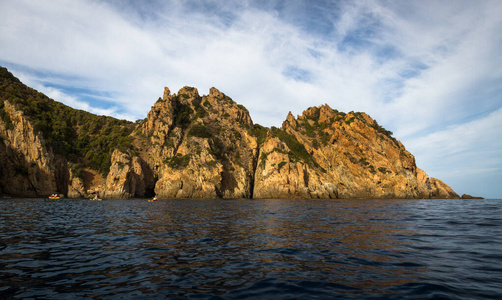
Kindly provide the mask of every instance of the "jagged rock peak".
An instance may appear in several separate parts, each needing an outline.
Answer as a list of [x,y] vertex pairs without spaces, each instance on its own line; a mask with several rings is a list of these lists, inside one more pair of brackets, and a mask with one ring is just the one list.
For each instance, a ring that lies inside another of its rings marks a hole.
[[339,113],[338,111],[331,108],[327,103],[319,107],[315,106],[307,108],[301,115],[299,115],[296,119],[290,111],[285,121],[283,122],[282,127],[284,129],[290,128],[297,129],[299,123],[301,123],[309,119],[312,120],[316,120],[320,123],[324,123],[331,124],[335,118]]
[[199,98],[200,96],[198,92],[197,88],[193,87],[185,86],[178,91],[178,96],[185,95],[189,97],[190,98]]
[[296,119],[292,113],[291,112],[290,110],[289,112],[286,119],[288,122],[292,122],[296,120]]
[[164,89],[163,100],[167,100],[168,98],[171,94],[170,89],[168,87],[164,87]]
[[[320,123],[324,123],[329,124],[333,123],[333,121],[342,119],[346,121],[350,121],[356,119],[367,125],[372,126],[379,126],[376,121],[367,114],[363,112],[356,112],[352,111],[347,113],[341,112],[335,109],[331,108],[327,103],[318,107],[316,106],[310,107],[304,111],[301,115],[297,117],[296,122],[301,122],[308,119],[312,120],[316,120]],[[288,114],[288,120],[290,118]]]
[[208,96],[203,96],[203,102],[206,101],[208,102],[208,106],[213,108],[215,112],[217,111],[224,116],[228,115],[242,124],[253,126],[253,123],[248,110],[242,105],[238,104],[233,100],[229,97],[214,87],[211,87]]
[[296,129],[298,124],[295,117],[294,116],[290,111],[287,116],[285,121],[283,122],[282,127],[284,129],[289,127],[293,129]]
[[299,116],[299,119],[318,119],[318,121],[322,123],[323,122],[330,123],[331,120],[341,112],[337,111],[339,110],[333,109],[327,104],[325,104],[318,107],[316,106],[310,107],[303,112],[301,116]]
[[209,96],[211,97],[218,98],[222,97],[221,98],[225,97],[225,94],[221,92],[216,88],[215,87],[211,87],[209,92]]

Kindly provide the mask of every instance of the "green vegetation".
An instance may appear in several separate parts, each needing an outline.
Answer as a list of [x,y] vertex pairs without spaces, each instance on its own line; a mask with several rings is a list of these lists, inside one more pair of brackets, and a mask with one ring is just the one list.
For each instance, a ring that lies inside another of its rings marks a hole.
[[71,165],[71,170],[74,176],[77,177],[81,177],[82,175],[83,170],[83,166],[81,164],[75,163]]
[[206,110],[204,108],[201,104],[202,100],[201,98],[197,98],[191,103],[194,105],[195,111],[195,119],[205,117],[207,114]]
[[358,162],[359,164],[363,166],[367,166],[370,165],[366,158],[360,158]]
[[259,145],[262,145],[264,142],[266,138],[267,134],[268,131],[269,133],[269,129],[258,124],[254,124],[254,126],[249,130],[249,134],[257,138],[257,141]]
[[[81,163],[84,167],[88,167],[98,171],[105,175],[108,173],[111,162],[111,154],[116,148],[125,151],[131,148],[132,137],[130,135],[134,128],[134,123],[105,116],[99,116],[80,110],[74,109],[53,100],[31,88],[27,87],[4,68],[0,67],[0,98],[5,99],[14,104],[17,110],[21,110],[28,119],[32,122],[35,132],[41,132],[45,140],[55,154],[63,155],[74,163]],[[7,126],[11,126],[5,114],[3,101],[0,108],[0,116],[6,122]]]
[[314,127],[312,126],[308,120],[303,120],[305,121],[301,124],[303,129],[305,130],[306,135],[312,138],[315,138],[316,135]]
[[191,155],[189,154],[185,155],[177,154],[177,155],[172,157],[172,158],[166,160],[165,162],[170,168],[175,169],[182,169],[187,167],[190,162],[191,158]]
[[275,147],[273,149],[274,152],[278,152],[282,154],[288,154],[287,152],[282,149]]
[[330,134],[326,132],[322,131],[320,131],[319,134],[319,138],[322,144],[325,146],[328,144],[331,138]]
[[232,144],[227,150],[222,140],[218,137],[217,133],[221,132],[221,128],[212,124],[205,125],[198,123],[192,126],[189,130],[187,134],[188,137],[193,137],[208,138],[208,140],[210,147],[207,151],[214,156],[219,159],[223,158],[223,157],[226,152],[230,152],[234,150]]
[[370,173],[375,174],[376,174],[376,171],[373,165],[369,165],[368,170],[369,168]]
[[344,155],[348,157],[351,163],[356,164],[359,162],[359,161],[348,152],[344,152]]
[[3,120],[6,125],[6,129],[9,130],[13,128],[14,127],[12,122],[6,111],[4,109],[4,100],[0,101],[0,119]]
[[219,101],[225,103],[232,104],[236,102],[234,101],[228,96],[224,94],[223,94],[221,95],[220,95],[216,97],[215,98]]
[[[316,123],[318,123],[320,116],[320,110],[318,109],[314,110],[313,112],[315,113],[307,115],[306,118],[311,120],[315,122]],[[311,111],[312,113],[312,110],[310,110]]]
[[183,129],[187,128],[191,122],[191,114],[194,112],[188,104],[182,104],[179,100],[175,102],[173,115],[174,117],[174,125]]
[[123,162],[119,161],[117,162],[119,169],[122,169],[126,166],[125,165]]
[[283,161],[279,163],[278,166],[278,170],[280,171],[283,166],[287,164],[287,162]]
[[260,154],[260,159],[262,162],[266,160],[268,156],[268,153],[262,152],[261,156]]
[[207,167],[212,168],[216,166],[218,162],[215,160],[213,160],[206,163],[206,165]]
[[320,145],[317,139],[315,139],[312,144],[312,145],[315,149],[319,149],[320,147]]
[[346,122],[349,124],[354,121],[354,117],[371,127],[378,133],[383,137],[384,136],[389,138],[390,139],[399,147],[399,143],[398,142],[393,136],[393,132],[388,130],[387,130],[380,125],[378,123],[375,119],[372,124],[368,124],[364,118],[362,113],[360,112],[350,112],[355,116],[351,118]]
[[208,127],[202,124],[198,124],[200,123],[193,125],[188,132],[188,137],[194,137],[207,138],[211,138],[213,135]]
[[[329,127],[329,124],[325,122],[319,122],[320,111],[314,111],[314,114],[306,116],[301,123],[299,123],[301,129],[303,133],[305,133],[308,137],[313,138],[313,147],[318,150],[320,147],[319,141],[325,146],[327,145],[331,137],[329,133],[324,131],[325,129]],[[331,119],[331,125],[334,121],[334,118]]]
[[297,161],[303,161],[308,164],[318,167],[318,165],[302,144],[292,135],[283,130],[277,128],[272,126],[271,133],[278,138],[287,145],[290,150],[288,154],[292,160]]
[[351,117],[347,120],[345,120],[346,124],[349,125],[354,122],[356,118],[354,117],[356,116],[353,116]]
[[213,155],[218,158],[222,158],[224,154],[225,150],[225,147],[222,141],[217,137],[213,137],[210,141],[210,147],[209,152]]
[[[366,169],[368,169],[370,173],[374,174],[378,173],[377,172],[374,166],[370,164],[367,160],[367,158],[363,157],[359,159],[355,158],[352,154],[348,152],[344,152],[344,155],[349,159],[351,163],[359,165]],[[378,170],[383,173],[384,173],[385,168],[379,168]]]
[[393,173],[389,170],[388,170],[384,167],[379,167],[378,170],[379,171],[384,174],[389,173]]
[[211,109],[213,108],[210,102],[206,100],[205,102],[204,100],[203,107],[204,105],[207,109]]
[[387,130],[378,124],[376,120],[375,120],[371,127],[375,129],[376,132],[381,134],[389,138],[398,146],[399,146],[399,144],[397,140],[392,136],[394,132]]
[[237,140],[240,140],[242,137],[240,133],[241,132],[236,131],[238,130],[233,129],[234,138]]
[[196,107],[196,112],[195,116],[198,118],[202,118],[206,116],[207,114],[206,110],[200,105]]
[[188,99],[190,96],[187,94],[186,94],[182,93],[184,94],[179,94],[178,97],[184,99]]

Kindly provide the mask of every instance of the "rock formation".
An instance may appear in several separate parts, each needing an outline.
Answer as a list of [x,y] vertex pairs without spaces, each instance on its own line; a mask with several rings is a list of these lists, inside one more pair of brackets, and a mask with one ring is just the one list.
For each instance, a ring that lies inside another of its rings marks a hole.
[[177,94],[171,95],[169,89],[165,88],[164,97],[155,103],[146,120],[141,126],[140,130],[148,141],[139,145],[142,155],[154,171],[158,180],[155,187],[155,192],[159,197],[170,198],[250,198],[252,193],[253,161],[257,151],[257,145],[254,137],[250,136],[248,132],[253,125],[247,110],[213,87],[208,96],[200,97],[196,88],[183,87]]
[[115,150],[112,155],[111,159],[112,163],[105,184],[103,193],[101,193],[102,197],[107,198],[123,198],[144,197],[147,195],[153,195],[154,183],[152,171],[144,161],[140,157],[136,156],[131,157],[129,154],[123,153],[119,150]]
[[19,111],[6,100],[3,106],[4,115],[9,119],[10,123],[6,124],[5,120],[0,119],[0,162],[1,166],[0,177],[7,179],[2,181],[1,188],[5,194],[33,197],[43,194],[48,194],[57,190],[56,175],[56,162],[53,154],[51,150],[46,148],[42,135],[34,132],[32,123]]
[[[108,198],[154,197],[169,198],[458,198],[457,194],[446,184],[429,176],[416,166],[414,156],[385,129],[365,113],[342,113],[325,105],[308,109],[296,117],[289,113],[281,128],[266,128],[253,123],[247,109],[213,87],[207,96],[200,96],[196,88],[184,87],[175,95],[166,87],[163,96],[152,107],[146,119],[132,124],[107,119],[111,125],[105,128],[95,128],[96,121],[85,123],[80,119],[90,117],[77,114],[70,120],[61,119],[65,126],[43,125],[36,118],[44,114],[24,114],[23,109],[31,110],[29,98],[37,92],[23,85],[3,68],[0,98],[0,193],[26,197],[42,197],[55,192],[76,198],[98,196]],[[81,133],[85,128],[98,140],[102,134],[109,134],[90,152],[88,136],[81,134],[70,142],[46,140],[54,135],[54,129],[48,134],[47,126]],[[38,105],[50,103],[45,97]],[[20,97],[29,97],[20,103]]]
[[462,194],[461,199],[473,199],[482,200],[486,198],[475,196],[474,196],[466,194]]

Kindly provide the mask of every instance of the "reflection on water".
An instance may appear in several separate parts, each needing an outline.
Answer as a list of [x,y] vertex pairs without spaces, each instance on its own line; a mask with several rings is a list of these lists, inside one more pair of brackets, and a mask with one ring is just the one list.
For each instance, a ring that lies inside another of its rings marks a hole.
[[80,297],[178,297],[197,296],[241,299],[245,298],[340,297],[347,298],[416,296],[421,297],[469,297],[496,298],[501,295],[502,268],[493,262],[501,260],[502,219],[498,202],[479,202],[455,200],[370,200],[170,200],[155,202],[143,200],[112,200],[99,202],[80,200],[9,199],[0,201],[0,298],[19,297],[65,298]]

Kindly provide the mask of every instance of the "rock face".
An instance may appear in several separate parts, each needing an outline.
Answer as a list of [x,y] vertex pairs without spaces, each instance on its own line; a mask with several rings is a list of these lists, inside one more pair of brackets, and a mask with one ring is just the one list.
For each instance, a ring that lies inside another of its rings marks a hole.
[[24,117],[23,112],[16,110],[14,106],[5,100],[3,107],[5,116],[9,118],[10,123],[6,124],[5,120],[0,119],[0,159],[1,169],[0,174],[2,178],[7,179],[0,182],[0,186],[4,193],[12,195],[17,195],[25,197],[36,197],[40,195],[49,194],[57,190],[56,174],[58,173],[56,167],[56,161],[51,150],[46,148],[43,138],[40,133],[35,133],[32,124],[28,119]]
[[152,193],[154,186],[153,174],[151,170],[141,158],[136,156],[132,157],[128,154],[123,153],[118,150],[115,150],[112,155],[112,164],[106,180],[102,197],[107,198],[124,198],[143,197],[153,195]]
[[392,137],[391,133],[379,126],[377,122],[364,113],[342,113],[325,106],[308,108],[298,119],[289,114],[282,126],[282,130],[275,130],[276,135],[282,137],[282,141],[269,137],[261,149],[260,162],[257,172],[257,193],[264,197],[279,196],[284,197],[321,198],[458,198],[451,188],[439,180],[429,177],[421,170],[417,168],[412,154],[405,150],[404,146]]
[[256,198],[338,198],[338,193],[337,186],[334,182],[331,174],[322,173],[319,167],[307,162],[299,160],[290,149],[287,144],[271,134],[268,134],[266,139],[260,150],[259,162],[256,170],[255,185],[254,193]]
[[145,150],[141,154],[154,172],[158,180],[155,186],[155,193],[158,197],[167,198],[250,198],[252,194],[252,180],[254,176],[253,161],[257,152],[257,144],[254,137],[250,136],[248,131],[254,126],[247,110],[213,87],[208,96],[201,97],[196,88],[184,87],[177,94],[171,95],[169,89],[165,88],[164,97],[155,103],[146,120],[141,126],[141,131],[148,141],[141,144],[137,147]]
[[[374,120],[364,113],[343,113],[326,106],[308,108],[301,116],[288,115],[281,128],[265,128],[252,122],[247,109],[213,87],[207,96],[200,96],[196,88],[184,87],[175,95],[166,87],[163,96],[152,107],[146,119],[138,123],[129,138],[129,148],[114,149],[107,166],[108,172],[103,173],[89,167],[82,167],[82,163],[93,158],[58,154],[45,142],[42,133],[33,126],[32,119],[12,104],[7,96],[0,98],[0,193],[26,197],[39,197],[58,192],[74,198],[98,196],[108,198],[158,197],[167,198],[458,198],[457,194],[446,184],[429,176],[416,166],[414,156]],[[4,76],[4,80],[10,80],[9,76]]]

